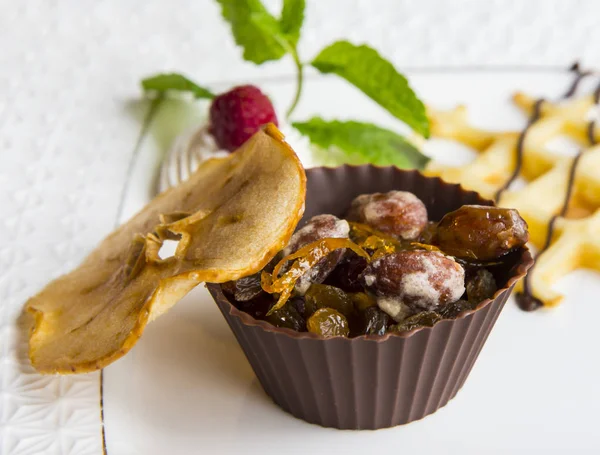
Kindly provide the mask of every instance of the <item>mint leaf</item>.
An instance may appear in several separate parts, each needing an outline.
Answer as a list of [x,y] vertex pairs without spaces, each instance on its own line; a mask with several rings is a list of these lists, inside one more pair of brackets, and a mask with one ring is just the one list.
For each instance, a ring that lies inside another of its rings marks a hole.
[[286,36],[288,42],[295,48],[297,44],[304,18],[305,0],[284,0],[281,16],[279,23],[281,32]]
[[212,99],[215,95],[207,89],[200,86],[182,75],[174,73],[168,74],[159,74],[142,80],[141,84],[144,91],[153,91],[161,94],[170,91],[192,92],[195,98],[205,98]]
[[319,117],[315,117],[306,122],[293,122],[292,126],[308,137],[312,143],[323,148],[337,147],[345,153],[350,163],[357,164],[369,163],[382,166],[394,165],[400,168],[423,168],[429,159],[403,137],[392,131],[377,126],[373,124],[353,121],[326,121]]
[[357,46],[346,41],[338,41],[322,50],[318,56],[311,63],[316,69],[323,73],[334,73],[342,77],[362,91],[396,117],[425,137],[429,137],[429,124],[423,103],[419,100],[409,85],[407,79],[397,71],[391,63],[386,60],[375,50],[366,45]]
[[287,52],[284,43],[284,39],[278,21],[266,9],[259,0],[216,0],[221,5],[223,17],[230,23],[236,44],[243,48],[243,58],[256,64],[260,64],[267,61],[281,59]]

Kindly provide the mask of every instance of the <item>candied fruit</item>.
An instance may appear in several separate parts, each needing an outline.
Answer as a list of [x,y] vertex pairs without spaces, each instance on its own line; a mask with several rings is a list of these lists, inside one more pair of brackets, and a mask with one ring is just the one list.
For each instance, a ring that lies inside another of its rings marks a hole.
[[445,215],[438,225],[433,243],[447,254],[466,260],[491,261],[500,258],[511,251],[524,245],[528,240],[529,236],[526,222],[519,214],[517,210],[496,207],[472,205],[466,205]]
[[426,226],[428,221],[427,209],[421,200],[412,193],[401,191],[391,191],[387,193],[364,194],[355,198],[352,202],[348,216],[349,220],[357,221],[368,225],[383,232],[397,236],[403,239],[416,239]]
[[459,299],[465,291],[464,282],[464,269],[451,258],[435,251],[419,250],[396,252],[376,260],[369,264],[361,276],[365,287],[376,295],[379,307],[398,322],[419,311],[429,311],[434,310],[440,306]]

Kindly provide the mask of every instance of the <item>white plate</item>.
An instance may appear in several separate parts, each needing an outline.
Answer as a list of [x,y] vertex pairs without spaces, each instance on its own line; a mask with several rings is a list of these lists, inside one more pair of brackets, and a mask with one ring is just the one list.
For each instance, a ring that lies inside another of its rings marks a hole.
[[[464,454],[499,453],[599,453],[600,441],[595,434],[600,412],[600,366],[598,362],[596,327],[600,318],[600,308],[597,304],[600,281],[595,273],[575,272],[556,286],[568,295],[560,308],[529,314],[520,311],[509,301],[461,392],[445,408],[420,421],[392,429],[356,432],[326,429],[300,421],[280,410],[263,392],[222,316],[203,287],[197,288],[165,316],[149,326],[139,343],[127,356],[105,369],[103,391],[106,450],[109,455],[124,454],[260,453],[265,455],[285,453],[343,453],[348,455],[380,452],[457,453]],[[451,107],[460,102],[468,105],[475,124],[495,129],[521,128],[525,120],[508,100],[515,90],[552,98],[562,93],[572,77],[565,72],[489,71],[422,72],[408,74],[413,85],[429,104],[439,107]],[[138,150],[124,204],[124,220],[150,199],[155,168],[165,147],[176,133],[203,119],[203,107],[171,103],[158,112]],[[309,77],[295,119],[304,120],[315,114],[328,118],[369,120],[391,128],[402,130],[398,122],[352,87],[331,77]],[[292,81],[262,83],[281,113],[291,96]],[[437,148],[436,154],[453,153],[451,148]],[[90,375],[88,381],[97,381],[97,375]],[[71,407],[77,404],[76,397],[71,399]],[[70,440],[78,442],[76,433]]]

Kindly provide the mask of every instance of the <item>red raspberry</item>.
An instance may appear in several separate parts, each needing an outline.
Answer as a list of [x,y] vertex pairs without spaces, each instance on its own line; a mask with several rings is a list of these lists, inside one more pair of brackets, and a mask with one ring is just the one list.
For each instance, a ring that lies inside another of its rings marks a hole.
[[276,114],[269,98],[256,87],[251,85],[245,85],[236,87],[227,92],[215,97],[210,108],[210,132],[214,137],[218,146],[229,151],[234,151],[240,146],[265,124],[271,122],[278,126]]

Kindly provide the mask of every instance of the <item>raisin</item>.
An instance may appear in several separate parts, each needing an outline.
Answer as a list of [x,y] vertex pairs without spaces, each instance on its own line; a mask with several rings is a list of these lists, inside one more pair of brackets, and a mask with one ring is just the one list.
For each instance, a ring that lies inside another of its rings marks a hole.
[[355,335],[383,335],[385,334],[391,318],[384,312],[375,305],[367,307],[364,311],[361,311],[355,319],[355,325],[356,329],[353,331]]
[[327,279],[326,283],[340,288],[348,292],[356,292],[364,290],[360,279],[360,275],[367,265],[367,259],[357,255],[353,252],[347,252],[344,258],[331,273]]
[[297,331],[306,331],[306,323],[304,318],[297,309],[291,302],[287,302],[283,307],[273,312],[263,319],[277,327],[288,328]]
[[439,310],[440,315],[444,318],[448,319],[452,319],[456,318],[459,314],[469,310],[475,309],[476,305],[466,300],[460,300],[448,304]]
[[347,337],[349,334],[349,328],[347,319],[339,312],[331,308],[319,308],[307,321],[307,328],[309,332],[318,334],[325,337],[342,336]]
[[311,315],[319,309],[324,308],[331,308],[348,317],[354,312],[354,306],[349,295],[339,288],[332,286],[320,284],[313,284],[305,294],[305,316],[307,317]]
[[486,269],[480,269],[466,279],[466,291],[469,302],[477,304],[489,298],[492,298],[497,290],[497,285],[495,280],[493,274]]
[[424,312],[418,313],[393,326],[390,327],[390,331],[400,332],[409,331],[421,327],[431,327],[443,318],[438,313],[431,311]]

